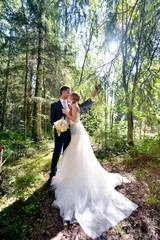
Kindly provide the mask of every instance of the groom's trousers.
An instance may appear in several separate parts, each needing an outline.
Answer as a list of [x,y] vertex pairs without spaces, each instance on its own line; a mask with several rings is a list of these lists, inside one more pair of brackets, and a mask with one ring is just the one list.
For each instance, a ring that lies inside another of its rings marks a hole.
[[58,161],[63,147],[63,153],[69,144],[71,139],[71,135],[70,130],[69,128],[66,132],[61,133],[60,137],[59,135],[58,137],[57,133],[55,129],[55,142],[54,151],[52,159],[51,170],[50,177],[55,176],[56,174]]

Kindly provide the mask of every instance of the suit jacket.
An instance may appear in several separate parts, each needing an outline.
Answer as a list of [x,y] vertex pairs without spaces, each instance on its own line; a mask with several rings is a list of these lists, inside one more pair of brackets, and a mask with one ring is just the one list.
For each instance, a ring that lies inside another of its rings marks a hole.
[[[54,122],[55,122],[60,119],[64,116],[65,118],[65,114],[62,113],[63,106],[62,105],[60,100],[57,101],[51,104],[51,123],[53,126]],[[89,98],[88,100],[81,104],[78,104],[80,109],[84,109],[85,108],[91,104],[92,104],[92,102]]]

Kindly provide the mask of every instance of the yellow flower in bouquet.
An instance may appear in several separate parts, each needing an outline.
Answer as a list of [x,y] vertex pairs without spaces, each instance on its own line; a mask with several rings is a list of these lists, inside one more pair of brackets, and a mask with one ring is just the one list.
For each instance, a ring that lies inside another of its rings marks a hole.
[[[67,122],[64,118],[63,116],[61,119],[55,122],[54,123],[53,128],[57,129],[55,130],[60,130],[62,132],[68,131],[67,130],[69,127]],[[60,136],[60,134],[57,135]]]

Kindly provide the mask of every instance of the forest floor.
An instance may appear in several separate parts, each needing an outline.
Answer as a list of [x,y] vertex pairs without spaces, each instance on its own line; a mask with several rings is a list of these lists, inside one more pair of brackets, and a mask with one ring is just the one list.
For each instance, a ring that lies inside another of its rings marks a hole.
[[[63,225],[63,221],[59,214],[59,210],[51,206],[51,205],[55,198],[53,190],[46,187],[46,182],[48,178],[48,170],[50,166],[52,153],[50,151],[42,149],[43,151],[36,152],[36,157],[31,158],[21,158],[16,161],[18,168],[16,168],[14,159],[11,165],[6,166],[2,174],[3,180],[1,187],[1,197],[0,232],[0,239],[5,240],[9,239],[38,240],[67,240],[91,240],[82,229],[79,224],[74,224],[67,227]],[[95,154],[103,167],[110,172],[116,172],[128,178],[131,182],[117,187],[115,189],[134,202],[139,206],[137,210],[132,213],[130,217],[122,221],[116,226],[110,229],[102,236],[97,239],[120,240],[160,240],[160,170],[155,160],[147,156],[142,156],[136,159],[130,158],[130,161],[126,161],[126,155],[112,155],[108,158],[105,157],[105,152],[103,152],[103,156],[101,158],[99,151]],[[22,173],[22,165],[24,173]],[[39,169],[36,168],[38,164]]]

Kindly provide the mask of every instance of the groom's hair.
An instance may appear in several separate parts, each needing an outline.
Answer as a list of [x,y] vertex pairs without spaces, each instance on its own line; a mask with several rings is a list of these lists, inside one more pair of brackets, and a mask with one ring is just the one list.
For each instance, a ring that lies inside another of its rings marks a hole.
[[64,85],[64,87],[63,85],[60,89],[60,95],[62,95],[62,91],[65,91],[63,90],[67,91],[69,89],[70,91],[70,87]]

